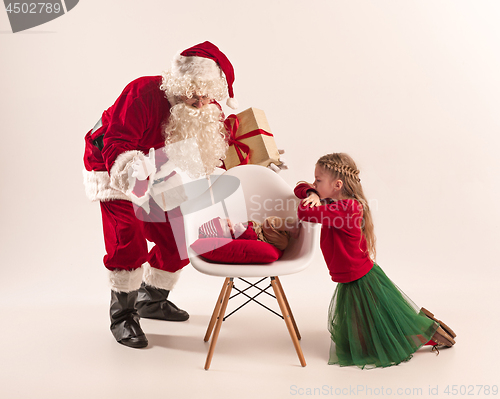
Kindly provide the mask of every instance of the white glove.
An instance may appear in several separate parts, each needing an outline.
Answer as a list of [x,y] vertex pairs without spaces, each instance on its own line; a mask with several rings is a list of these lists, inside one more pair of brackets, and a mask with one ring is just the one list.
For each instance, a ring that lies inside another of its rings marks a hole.
[[149,152],[149,156],[145,156],[141,154],[135,157],[131,167],[133,170],[132,177],[137,178],[139,180],[146,180],[150,176],[156,171],[155,160],[155,155],[154,148],[151,148]]
[[[276,173],[278,173],[289,168],[285,161],[283,157],[280,157],[280,160],[281,164],[279,165],[277,165],[273,163],[272,163],[267,167]],[[279,154],[281,155],[285,153],[285,150],[281,149],[278,149]]]

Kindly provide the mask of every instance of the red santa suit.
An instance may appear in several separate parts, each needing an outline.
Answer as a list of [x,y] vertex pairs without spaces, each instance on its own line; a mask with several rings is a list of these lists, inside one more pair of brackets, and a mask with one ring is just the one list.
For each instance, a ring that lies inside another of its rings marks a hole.
[[[208,102],[221,101],[227,94],[234,101],[232,87],[234,71],[227,57],[212,43],[204,42],[190,48],[175,56],[170,70],[161,76],[142,77],[130,83],[111,107],[104,112],[100,121],[85,137],[84,171],[86,192],[91,200],[100,201],[101,206],[106,253],[103,264],[110,270],[111,295],[110,310],[110,330],[118,343],[135,348],[145,348],[149,343],[139,323],[140,317],[172,321],[186,321],[190,315],[166,299],[179,276],[180,270],[189,263],[185,246],[183,219],[178,206],[187,199],[180,173],[175,173],[176,167],[191,176],[209,173],[217,166],[228,145],[222,132],[223,122],[213,117],[217,112]],[[198,153],[199,159],[194,158],[192,150],[205,140],[211,144]],[[154,242],[154,247],[148,251],[147,241]],[[204,170],[196,171],[200,161]],[[198,108],[201,112],[194,112],[188,107]]]
[[[156,150],[166,145],[162,126],[168,120],[171,106],[160,86],[162,81],[162,76],[140,77],[128,84],[113,105],[102,114],[102,125],[86,134],[84,159],[85,169],[85,183],[87,196],[94,201],[100,201],[101,205],[106,252],[104,263],[109,270],[137,271],[131,281],[120,282],[119,279],[112,282],[117,290],[131,290],[139,287],[142,276],[141,265],[146,264],[145,281],[149,278],[156,281],[154,285],[166,289],[171,289],[178,277],[178,273],[174,274],[189,263],[183,246],[179,248],[173,236],[172,215],[180,216],[179,210],[175,209],[169,212],[171,218],[150,200],[151,209],[148,215],[142,208],[134,207],[127,194],[130,162],[140,154],[147,154],[151,148]],[[175,232],[183,235],[182,218],[175,218]],[[146,240],[156,244],[149,252]],[[121,287],[122,283],[133,287]],[[162,273],[157,270],[171,272]]]

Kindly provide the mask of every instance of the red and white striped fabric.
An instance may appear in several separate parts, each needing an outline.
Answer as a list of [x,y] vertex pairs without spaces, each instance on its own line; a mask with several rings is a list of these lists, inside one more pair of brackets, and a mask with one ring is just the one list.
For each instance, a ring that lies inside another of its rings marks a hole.
[[224,237],[223,228],[222,230],[221,223],[221,218],[217,217],[203,224],[199,229],[199,238],[207,238],[220,237]]

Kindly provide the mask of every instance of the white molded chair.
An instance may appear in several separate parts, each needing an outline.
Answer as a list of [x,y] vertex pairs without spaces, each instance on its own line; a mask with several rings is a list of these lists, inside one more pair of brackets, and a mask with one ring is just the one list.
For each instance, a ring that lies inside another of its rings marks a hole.
[[[306,365],[299,341],[301,337],[278,276],[298,273],[308,266],[318,245],[319,225],[303,222],[298,238],[291,240],[282,257],[272,264],[222,264],[209,262],[199,257],[189,246],[198,239],[198,227],[215,217],[228,218],[234,223],[250,220],[261,222],[268,216],[289,217],[296,218],[296,210],[298,203],[292,189],[279,175],[265,167],[254,165],[244,165],[233,168],[216,178],[210,189],[195,200],[188,201],[181,205],[183,216],[189,257],[194,268],[207,275],[226,277],[211,318],[204,340],[207,342],[213,334],[204,369],[209,369],[212,358],[235,278],[262,278],[258,283],[270,277],[272,287],[301,364]],[[252,301],[257,301],[245,294]],[[263,292],[264,288],[256,287]]]

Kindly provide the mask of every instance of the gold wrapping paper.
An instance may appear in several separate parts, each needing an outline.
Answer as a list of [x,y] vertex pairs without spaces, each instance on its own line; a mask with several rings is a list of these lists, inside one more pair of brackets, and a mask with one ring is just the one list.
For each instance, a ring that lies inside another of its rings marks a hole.
[[[279,153],[273,137],[259,134],[252,137],[242,139],[241,142],[249,146],[250,148],[249,164],[255,164],[267,167],[269,164],[274,163],[280,166]],[[271,130],[264,112],[256,108],[250,108],[236,115],[239,121],[239,126],[235,136],[237,138],[245,134],[259,129],[271,133]],[[241,161],[233,144],[228,149],[224,162],[227,169],[240,165]],[[244,158],[247,155],[243,153]]]

